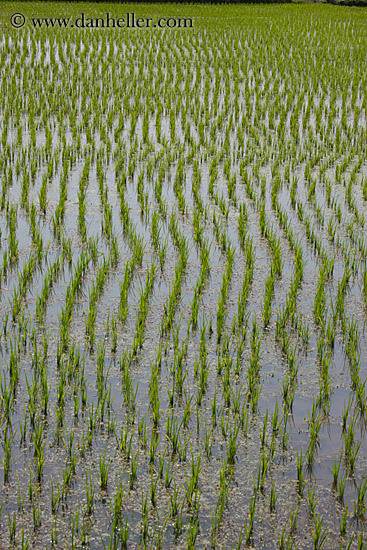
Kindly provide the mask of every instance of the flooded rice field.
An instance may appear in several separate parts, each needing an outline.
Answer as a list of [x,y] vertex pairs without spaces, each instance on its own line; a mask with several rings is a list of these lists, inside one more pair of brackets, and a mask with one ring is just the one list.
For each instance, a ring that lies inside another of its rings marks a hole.
[[[126,12],[120,4],[4,3],[0,45],[1,70],[0,153],[0,381],[1,462],[0,548],[155,548],[366,549],[367,466],[366,403],[367,345],[367,249],[366,226],[367,202],[367,13],[360,9],[329,6],[270,6],[128,5],[136,17],[191,18],[192,25],[150,29],[82,28],[32,24],[32,18],[122,16]],[[24,15],[25,24],[17,29],[8,22],[14,12]]]

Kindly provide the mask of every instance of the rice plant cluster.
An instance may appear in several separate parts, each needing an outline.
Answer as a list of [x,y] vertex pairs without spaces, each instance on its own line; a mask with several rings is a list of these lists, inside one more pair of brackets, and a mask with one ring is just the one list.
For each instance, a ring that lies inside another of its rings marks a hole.
[[[366,548],[367,490],[366,384],[367,256],[366,222],[367,206],[367,13],[359,9],[317,5],[239,6],[171,5],[128,5],[138,15],[192,16],[192,29],[73,29],[0,26],[0,88],[0,433],[0,548],[76,548],[361,549]],[[121,4],[23,3],[2,3],[5,19],[13,12],[53,17],[85,13],[93,17],[124,8]]]

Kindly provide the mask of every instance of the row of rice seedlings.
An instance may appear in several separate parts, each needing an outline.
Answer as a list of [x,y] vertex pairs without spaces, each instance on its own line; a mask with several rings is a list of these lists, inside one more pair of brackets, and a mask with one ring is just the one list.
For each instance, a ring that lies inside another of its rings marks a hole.
[[17,263],[19,258],[18,239],[16,238],[17,218],[17,208],[14,204],[7,207],[7,222],[9,229],[9,235],[8,240],[9,244],[9,248],[3,252],[3,259],[1,269],[1,280],[5,282],[7,281],[8,271],[13,269]]
[[[86,334],[90,349],[93,349],[95,338],[96,303],[102,292],[108,278],[110,269],[116,266],[118,259],[118,250],[114,245],[107,260],[103,254],[103,260],[97,272],[96,278],[89,290],[89,306],[87,316],[85,320]],[[92,248],[96,245],[92,244]],[[113,328],[116,332],[116,327]]]
[[42,323],[45,313],[46,306],[54,285],[61,273],[61,272],[65,259],[64,251],[61,255],[61,261],[59,255],[56,259],[51,265],[49,265],[46,273],[44,277],[43,282],[41,293],[37,296],[36,305],[36,316],[38,321]]
[[168,299],[164,305],[164,311],[161,324],[161,335],[163,336],[169,334],[172,329],[175,314],[181,294],[181,288],[187,265],[188,259],[188,249],[187,240],[178,227],[177,218],[174,213],[172,213],[169,225],[170,234],[179,254],[179,258],[175,267],[175,273]]
[[83,277],[91,260],[91,254],[87,251],[82,251],[82,252],[78,259],[74,269],[74,272],[66,289],[65,306],[61,309],[61,313],[59,317],[60,341],[60,344],[58,348],[58,355],[57,360],[60,361],[62,352],[68,347],[69,337],[69,329],[72,318],[73,311],[76,298],[81,286]]

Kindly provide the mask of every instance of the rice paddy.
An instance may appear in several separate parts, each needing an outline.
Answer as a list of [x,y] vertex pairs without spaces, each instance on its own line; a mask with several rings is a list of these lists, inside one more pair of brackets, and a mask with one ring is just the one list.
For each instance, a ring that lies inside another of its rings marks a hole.
[[[367,346],[367,224],[367,13],[361,9],[316,5],[129,5],[128,10],[119,4],[13,2],[1,4],[4,16],[1,28],[0,259],[0,383],[1,461],[0,548],[75,548],[359,549],[366,548],[367,467],[366,402]],[[31,25],[31,17],[79,17],[82,12],[89,17],[134,13],[137,17],[192,18],[191,28],[63,28]],[[8,22],[14,12],[25,14],[26,25],[14,29]]]

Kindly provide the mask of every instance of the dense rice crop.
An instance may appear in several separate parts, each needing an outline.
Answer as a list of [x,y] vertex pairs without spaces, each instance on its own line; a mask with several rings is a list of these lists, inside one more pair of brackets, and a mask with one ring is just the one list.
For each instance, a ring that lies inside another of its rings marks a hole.
[[[104,4],[14,3],[4,3],[0,47],[1,86],[0,197],[0,383],[1,461],[0,548],[67,548],[365,548],[366,497],[367,245],[366,236],[367,190],[367,12],[328,6],[164,6]],[[126,11],[147,17],[191,16],[193,28],[163,29],[92,29],[32,27],[30,17],[125,15]],[[27,25],[12,29],[8,19],[13,12],[24,13]]]

